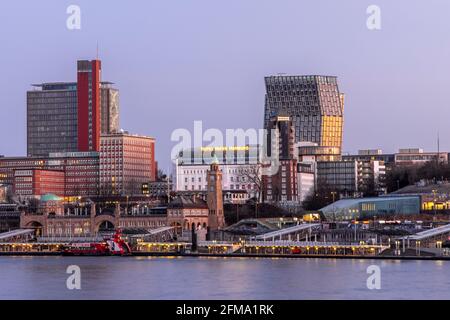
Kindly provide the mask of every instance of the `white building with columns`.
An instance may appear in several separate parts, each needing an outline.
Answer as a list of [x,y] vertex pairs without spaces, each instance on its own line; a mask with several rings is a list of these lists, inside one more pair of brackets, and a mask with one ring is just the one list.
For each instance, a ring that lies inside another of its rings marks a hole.
[[[224,194],[228,191],[244,191],[248,193],[250,197],[256,197],[260,191],[261,183],[261,170],[259,162],[257,161],[257,152],[256,147],[243,146],[245,147],[221,147],[193,149],[180,152],[179,156],[174,160],[175,164],[174,172],[175,180],[175,191],[207,191],[207,171],[213,159],[217,159],[223,174],[222,179],[222,187]],[[252,155],[254,151],[256,155]]]

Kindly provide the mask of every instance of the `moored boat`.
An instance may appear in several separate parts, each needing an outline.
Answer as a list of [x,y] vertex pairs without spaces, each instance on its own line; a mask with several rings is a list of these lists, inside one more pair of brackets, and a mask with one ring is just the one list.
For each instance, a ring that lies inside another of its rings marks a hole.
[[70,243],[62,248],[62,255],[73,256],[102,256],[119,255],[117,256],[131,255],[131,249],[129,245],[126,241],[122,239],[120,230],[117,230],[112,238],[106,238],[102,241],[98,242],[80,243]]

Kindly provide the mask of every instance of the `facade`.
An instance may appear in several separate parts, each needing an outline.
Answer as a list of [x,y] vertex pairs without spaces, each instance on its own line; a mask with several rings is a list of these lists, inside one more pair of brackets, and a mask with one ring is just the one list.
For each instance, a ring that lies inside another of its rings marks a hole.
[[0,183],[7,184],[13,186],[15,182],[15,172],[18,170],[40,170],[63,171],[65,174],[65,186],[64,197],[85,197],[98,195],[99,191],[99,172],[100,168],[99,153],[95,152],[67,152],[65,153],[52,153],[48,156],[44,157],[6,157],[0,158]]
[[61,170],[31,169],[20,169],[14,171],[14,176],[13,193],[22,198],[39,198],[44,195],[50,193],[61,197],[65,197],[65,172]]
[[208,213],[208,225],[209,229],[213,231],[223,229],[225,226],[225,222],[223,204],[222,181],[222,171],[219,167],[219,165],[217,162],[211,164],[209,169],[207,173],[207,204],[209,212]]
[[221,166],[234,164],[251,165],[259,164],[260,160],[260,149],[258,145],[245,145],[243,146],[214,146],[193,148],[181,150],[178,154],[176,158],[177,165],[210,165],[212,162],[217,160]]
[[297,169],[297,173],[298,201],[301,202],[305,201],[306,198],[315,191],[315,162],[308,163],[304,162],[300,162],[302,163],[298,163]]
[[383,150],[378,149],[375,149],[371,150],[359,150],[357,155],[342,155],[342,160],[347,161],[381,161],[387,166],[393,165],[395,162],[395,155],[393,154],[386,154],[381,151]]
[[84,60],[77,63],[77,94],[78,116],[78,151],[84,152],[95,151],[99,152],[100,148],[101,115],[100,100],[101,95],[100,91],[101,71],[101,63],[99,60],[85,61]]
[[8,202],[8,197],[10,192],[9,191],[11,190],[11,186],[9,185],[4,184],[0,184],[0,203],[4,203]]
[[293,124],[290,117],[282,116],[276,116],[268,125],[270,142],[272,133],[276,135],[275,141],[277,142],[276,147],[277,150],[271,150],[272,146],[270,143],[268,148],[270,156],[274,152],[278,152],[279,165],[279,169],[275,174],[263,176],[263,200],[269,202],[286,202],[297,201],[298,192],[297,189],[297,162],[294,151],[295,137],[295,132]]
[[328,186],[331,190],[340,192],[342,194],[347,195],[345,196],[352,195],[358,191],[358,176],[357,161],[327,161],[325,162],[317,162],[316,185],[324,184]]
[[[223,176],[223,190],[236,191],[247,191],[252,197],[256,196],[259,191],[261,178],[261,173],[258,165],[238,164],[235,165],[232,164],[228,165],[221,165]],[[179,165],[175,167],[176,173],[176,191],[207,191],[207,172],[209,168],[209,165]]]
[[125,132],[103,135],[101,138],[100,159],[100,190],[102,195],[130,195],[142,193],[142,184],[151,181],[155,181],[155,159],[154,148],[155,142],[154,138],[129,134]]
[[448,213],[450,210],[450,183],[446,181],[436,183],[431,181],[424,180],[416,183],[416,184],[407,186],[389,194],[385,197],[395,196],[393,197],[404,196],[420,196],[421,200],[421,210],[424,212],[433,213],[444,212]]
[[323,76],[312,75],[308,76],[270,76],[265,78],[266,90],[264,128],[268,129],[272,118],[281,115],[287,115],[292,119],[295,130],[295,142],[313,142],[319,144],[317,145],[342,148],[343,117],[344,107],[344,97],[339,91],[336,77],[332,76]]
[[206,201],[200,198],[194,196],[190,197],[179,196],[168,205],[167,212],[167,225],[181,228],[183,231],[188,232],[193,229],[196,230],[206,230],[209,222],[209,210]]
[[369,192],[373,190],[375,193],[380,195],[386,193],[386,167],[383,161],[373,160],[368,161],[357,161],[358,171],[358,189],[363,192]]
[[54,152],[74,152],[78,150],[77,101],[77,83],[44,83],[42,84],[34,85],[34,90],[27,92],[27,156],[45,157]]
[[279,169],[277,174],[273,175],[269,175],[263,176],[263,200],[266,202],[296,202],[298,197],[297,184],[297,164],[296,160],[280,160],[280,164]]
[[356,196],[362,193],[370,192],[368,193],[382,194],[386,193],[385,179],[386,171],[384,163],[385,162],[369,160],[371,161],[325,161],[317,162],[316,175],[316,189],[322,184],[326,185],[331,191],[335,191],[346,197],[351,196]]
[[7,232],[11,230],[18,229],[20,228],[20,220],[21,212],[18,206],[19,205],[14,204],[0,203],[0,233],[5,232]]
[[118,228],[124,229],[147,230],[154,229],[167,226],[167,215],[166,210],[160,210],[157,208],[141,208],[132,212],[128,212],[124,210],[117,204],[111,213],[97,212],[96,206],[92,203],[87,203],[75,208],[69,208],[57,197],[50,195],[41,199],[38,212],[32,213],[22,212],[20,216],[20,228],[35,228],[37,236],[58,237],[71,237],[94,236],[103,231]]
[[100,118],[101,126],[101,134],[109,134],[119,132],[120,128],[119,121],[119,112],[120,108],[119,97],[119,90],[112,87],[113,84],[109,82],[102,82],[100,89],[101,94],[100,98],[101,104],[101,120]]
[[261,190],[261,169],[259,161],[258,146],[229,147],[205,147],[194,149],[189,149],[181,151],[175,161],[175,179],[174,190],[179,192],[182,191],[207,191],[207,173],[212,162],[217,160],[220,165],[222,172],[222,189],[230,192],[239,191],[244,191],[249,193],[250,197],[257,197]]
[[278,116],[273,118],[268,127],[269,130],[268,135],[268,140],[271,141],[272,139],[272,132],[276,135],[275,139],[276,143],[276,150],[272,150],[272,144],[270,143],[267,144],[268,151],[268,155],[271,156],[273,152],[278,152],[278,158],[285,160],[290,159],[294,159],[294,155],[295,133],[292,121],[289,116]]
[[423,149],[417,148],[410,149],[400,149],[398,153],[395,154],[395,165],[419,165],[424,164],[431,161],[435,161],[441,163],[448,163],[449,158],[447,152],[424,152]]
[[148,196],[152,198],[156,198],[167,197],[173,190],[173,185],[172,181],[151,181],[142,184],[142,194]]
[[329,161],[339,161],[342,159],[341,155],[341,151],[339,147],[318,146],[317,144],[312,144],[306,145],[303,143],[299,143],[295,146],[298,153],[298,160],[301,162],[306,162]]
[[411,215],[420,213],[420,196],[399,196],[397,197],[386,197],[368,198],[346,199],[339,200],[321,209],[320,210],[328,220],[347,220],[371,218],[375,217],[380,218],[398,215]]

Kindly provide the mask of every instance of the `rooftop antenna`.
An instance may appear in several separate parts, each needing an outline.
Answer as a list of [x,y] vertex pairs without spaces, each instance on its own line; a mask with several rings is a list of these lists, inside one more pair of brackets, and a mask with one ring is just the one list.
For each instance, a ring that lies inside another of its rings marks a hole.
[[99,47],[98,42],[97,40],[96,47],[96,60],[100,59],[99,58]]

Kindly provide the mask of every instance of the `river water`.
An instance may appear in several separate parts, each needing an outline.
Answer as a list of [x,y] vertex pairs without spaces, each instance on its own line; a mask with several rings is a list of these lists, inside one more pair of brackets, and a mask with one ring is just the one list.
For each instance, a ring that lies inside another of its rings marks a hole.
[[[314,259],[226,258],[200,258],[180,257],[174,258],[152,257],[0,257],[0,299],[195,299],[402,299],[450,299],[450,261],[423,261]],[[79,266],[81,274],[81,290],[67,290],[66,280],[70,275],[66,272],[69,265]],[[381,273],[381,288],[369,290],[367,286],[367,268],[371,265],[379,266]]]

